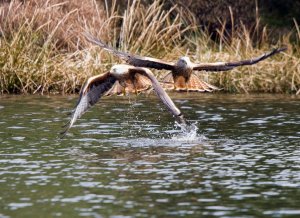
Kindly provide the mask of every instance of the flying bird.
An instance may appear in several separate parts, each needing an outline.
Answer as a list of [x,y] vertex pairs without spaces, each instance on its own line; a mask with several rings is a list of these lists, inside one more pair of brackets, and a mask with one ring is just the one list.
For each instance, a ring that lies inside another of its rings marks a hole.
[[180,110],[176,107],[174,103],[162,87],[156,78],[153,74],[149,69],[140,67],[136,67],[124,64],[120,64],[118,65],[114,65],[109,72],[95,76],[89,78],[83,87],[80,93],[78,101],[75,108],[72,113],[70,121],[65,125],[65,130],[61,133],[63,138],[67,132],[73,125],[78,118],[82,115],[92,106],[97,103],[100,98],[107,93],[114,89],[114,86],[119,85],[123,87],[123,88],[130,87],[134,89],[144,86],[144,81],[140,78],[145,77],[151,81],[154,91],[170,112],[180,124],[187,124]]
[[203,81],[198,77],[194,71],[227,71],[239,66],[252,65],[257,63],[269,57],[282,51],[286,50],[286,48],[276,48],[271,51],[264,54],[258,57],[246,60],[230,62],[201,63],[192,63],[189,57],[185,56],[179,58],[177,62],[168,62],[158,59],[150,57],[145,57],[119,51],[107,45],[101,41],[95,38],[88,34],[85,34],[86,38],[91,42],[95,44],[108,51],[114,55],[122,59],[129,64],[137,67],[141,67],[152,68],[160,70],[162,69],[172,71],[165,75],[163,79],[163,83],[167,85],[167,89],[171,84],[171,89],[178,91],[193,91],[204,92],[206,91],[211,92],[215,90],[221,90],[217,87]]

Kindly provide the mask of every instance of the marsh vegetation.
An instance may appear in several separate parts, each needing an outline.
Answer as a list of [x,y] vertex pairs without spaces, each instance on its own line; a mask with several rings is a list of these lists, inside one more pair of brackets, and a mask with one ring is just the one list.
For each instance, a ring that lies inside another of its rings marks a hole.
[[[13,0],[0,3],[0,93],[39,93],[43,94],[54,93],[66,94],[78,92],[87,77],[107,71],[114,63],[121,63],[118,59],[110,55],[88,42],[81,33],[87,31],[118,49],[148,56],[152,56],[166,60],[177,60],[179,56],[187,54],[194,62],[207,62],[239,60],[257,56],[269,50],[273,47],[287,46],[289,50],[253,66],[237,68],[229,72],[219,73],[201,73],[201,77],[207,82],[223,88],[227,92],[249,93],[253,92],[288,93],[300,93],[300,34],[299,25],[295,19],[291,30],[282,34],[274,39],[272,31],[261,23],[259,12],[255,16],[255,21],[253,26],[239,23],[238,28],[228,28],[228,19],[218,18],[219,25],[215,27],[213,36],[209,26],[199,26],[196,15],[179,4],[167,9],[165,4],[160,1],[154,1],[146,5],[140,0],[134,0],[121,11],[116,0],[111,3],[92,0],[81,1],[77,0],[71,1],[21,1]],[[231,26],[236,27],[235,11],[228,5]],[[154,71],[158,76],[165,74],[161,71]]]

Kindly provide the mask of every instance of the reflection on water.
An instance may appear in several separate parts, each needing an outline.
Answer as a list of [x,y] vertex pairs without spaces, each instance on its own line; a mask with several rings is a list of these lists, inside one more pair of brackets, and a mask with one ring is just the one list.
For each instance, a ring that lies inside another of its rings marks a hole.
[[176,125],[167,111],[163,109],[155,96],[150,96],[146,99],[131,97],[130,99],[121,97],[107,98],[82,117],[63,140],[56,139],[61,127],[68,119],[66,112],[72,108],[77,96],[72,97],[4,96],[0,98],[0,217],[116,217],[120,216],[137,217],[173,217],[178,216],[203,217],[300,217],[300,128],[299,98],[287,96],[278,96],[262,95],[256,96],[234,95],[202,95],[192,93],[172,96],[187,118],[194,126],[190,131],[186,132]]

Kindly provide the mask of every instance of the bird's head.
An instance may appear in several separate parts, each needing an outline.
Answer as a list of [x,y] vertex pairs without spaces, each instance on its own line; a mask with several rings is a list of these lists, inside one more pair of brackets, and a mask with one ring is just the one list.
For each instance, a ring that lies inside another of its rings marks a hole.
[[181,67],[186,68],[190,66],[191,65],[191,61],[190,61],[189,57],[185,56],[181,57],[180,57],[177,63],[178,66]]
[[117,78],[119,78],[123,76],[127,73],[128,73],[129,67],[128,65],[123,64],[120,64],[112,66],[111,70],[110,71],[111,74]]

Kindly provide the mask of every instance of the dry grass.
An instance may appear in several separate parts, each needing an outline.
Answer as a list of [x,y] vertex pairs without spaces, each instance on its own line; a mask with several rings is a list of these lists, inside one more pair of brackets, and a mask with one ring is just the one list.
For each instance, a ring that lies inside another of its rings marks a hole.
[[[0,63],[0,93],[71,93],[78,92],[85,79],[92,75],[104,72],[114,63],[120,62],[119,60],[87,42],[82,36],[80,32],[87,31],[107,42],[111,45],[125,51],[162,58],[166,60],[176,60],[180,56],[187,54],[195,61],[208,62],[238,60],[257,56],[266,51],[270,50],[272,35],[266,27],[261,27],[258,14],[256,24],[251,31],[243,24],[241,29],[228,32],[225,26],[225,21],[219,20],[220,28],[216,29],[218,40],[213,42],[208,31],[195,29],[196,19],[190,12],[175,6],[169,10],[165,10],[161,1],[155,1],[146,8],[139,0],[134,0],[132,4],[128,5],[124,13],[119,14],[115,0],[109,9],[105,7],[106,2],[93,0],[80,1],[76,0],[62,2],[57,0],[47,1],[38,0],[21,2],[14,0],[9,3],[0,3]],[[293,93],[300,92],[300,36],[299,25],[295,22],[295,30],[275,42],[274,46],[287,45],[288,49],[285,53],[279,54],[256,65],[247,67],[241,67],[228,72],[210,74],[206,73],[200,74],[206,81],[219,86],[230,92],[260,92]],[[233,27],[235,21],[234,10],[228,7]],[[291,43],[291,37],[296,37],[296,42]]]
[[66,1],[56,0],[35,0],[25,1],[13,0],[8,3],[0,3],[0,28],[2,34],[6,36],[6,38],[12,37],[22,26],[27,25],[34,31],[36,31],[42,34],[44,41],[48,41],[52,40],[51,42],[58,49],[71,52],[83,47],[82,46],[82,40],[79,36],[85,26],[92,26],[95,28],[100,28],[106,20],[103,7],[94,0],[87,0],[83,1],[79,0]]
[[[86,42],[80,35],[84,26],[102,27],[106,19],[104,11],[94,0],[89,0],[85,1],[75,0],[63,2],[58,0],[52,1],[45,1],[39,0],[22,2],[14,0],[9,3],[2,3],[0,6],[0,33],[2,37],[0,40],[0,87],[1,93],[47,93],[52,92],[69,93],[77,91],[86,77],[85,70],[88,66],[83,67],[82,60],[82,55],[78,55],[80,49],[84,46]],[[94,68],[88,71],[93,72]]]
[[[260,19],[257,15],[256,23],[250,31],[246,26],[241,23],[241,29],[228,32],[225,27],[225,21],[220,21],[222,27],[217,30],[219,41],[213,43],[208,36],[207,32],[198,33],[194,40],[190,40],[196,49],[194,53],[194,59],[203,62],[210,62],[240,60],[258,56],[275,47],[287,46],[288,51],[278,54],[255,65],[236,68],[228,72],[217,73],[213,74],[209,73],[204,73],[204,77],[210,82],[230,92],[240,92],[244,93],[255,92],[284,93],[299,93],[300,85],[300,40],[299,27],[295,20],[295,28],[298,34],[296,42],[291,43],[295,35],[295,31],[282,36],[282,38],[273,43],[272,33],[265,27],[260,27]],[[234,15],[229,7],[232,19],[231,22],[234,23]]]

